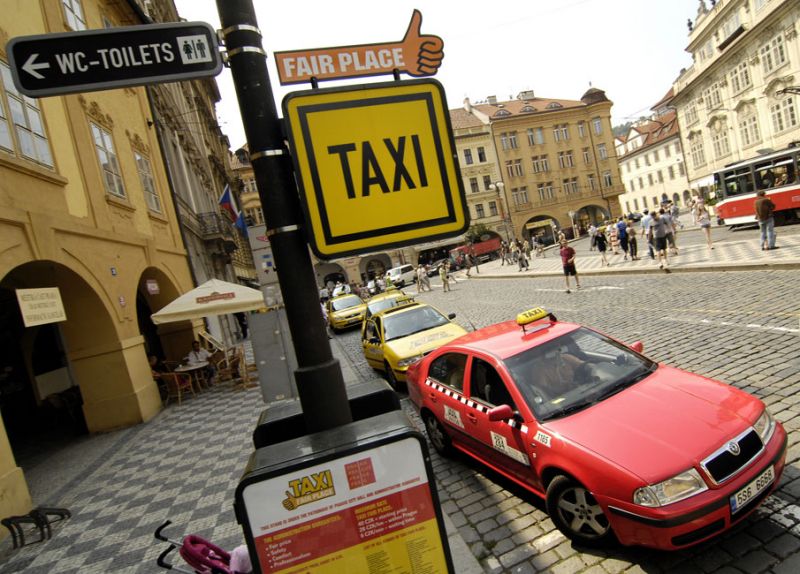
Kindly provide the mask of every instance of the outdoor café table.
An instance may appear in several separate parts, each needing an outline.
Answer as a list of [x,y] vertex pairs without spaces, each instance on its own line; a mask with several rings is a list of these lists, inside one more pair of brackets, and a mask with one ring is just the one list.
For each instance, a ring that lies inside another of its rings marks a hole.
[[181,365],[175,368],[173,372],[180,373],[188,373],[191,377],[193,382],[196,386],[197,391],[201,392],[206,381],[205,376],[205,371],[209,364],[206,360],[201,362],[191,363],[185,365]]

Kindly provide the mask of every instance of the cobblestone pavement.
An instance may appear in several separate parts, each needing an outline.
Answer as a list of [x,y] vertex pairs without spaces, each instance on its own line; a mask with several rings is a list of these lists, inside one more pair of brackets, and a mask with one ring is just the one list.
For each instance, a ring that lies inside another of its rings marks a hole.
[[[730,383],[762,398],[790,433],[787,466],[778,491],[755,513],[730,533],[689,550],[669,553],[636,548],[619,548],[605,553],[576,547],[555,529],[540,500],[464,456],[449,460],[433,455],[443,508],[448,513],[486,572],[614,573],[619,572],[773,572],[777,574],[800,572],[800,415],[800,289],[796,270],[773,270],[679,274],[598,275],[584,278],[582,290],[566,295],[561,277],[523,277],[508,279],[459,280],[451,294],[435,290],[418,297],[447,313],[456,312],[461,325],[479,327],[507,319],[528,308],[541,305],[561,319],[584,323],[628,342],[643,340],[646,354],[659,361]],[[336,338],[362,378],[374,375],[361,358],[359,333],[350,331]],[[412,412],[409,401],[404,400],[405,409]]]

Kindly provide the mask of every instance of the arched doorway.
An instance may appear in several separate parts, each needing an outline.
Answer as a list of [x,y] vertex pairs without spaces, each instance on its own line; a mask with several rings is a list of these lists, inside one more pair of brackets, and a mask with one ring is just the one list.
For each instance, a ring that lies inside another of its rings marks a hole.
[[691,197],[691,193],[688,189],[683,191],[683,202],[684,206],[689,206],[691,203],[692,195]]
[[138,282],[136,299],[137,321],[140,333],[144,339],[144,348],[147,355],[154,355],[161,360],[181,360],[191,349],[191,343],[194,338],[192,321],[184,321],[163,324],[156,326],[149,317],[175,299],[181,294],[173,281],[163,272],[159,268],[149,267],[143,271]]
[[391,258],[386,254],[383,253],[379,254],[373,254],[363,257],[359,264],[359,269],[361,277],[361,281],[365,283],[378,277],[383,277],[388,269],[391,267]]
[[672,202],[677,206],[681,205],[680,204],[680,196],[677,192],[672,194]]
[[522,235],[525,240],[532,241],[532,237],[536,237],[539,243],[545,245],[550,245],[555,243],[557,235],[558,225],[558,218],[547,215],[541,215],[530,218],[523,226],[522,231]]
[[603,207],[596,205],[587,205],[576,211],[576,223],[582,226],[586,229],[592,224],[598,226],[602,226],[606,221],[611,219],[611,213]]
[[330,281],[334,284],[340,281],[343,283],[349,283],[349,279],[346,272],[342,266],[337,263],[327,262],[320,262],[315,267],[315,272],[318,284],[320,288],[324,288]]
[[[63,265],[49,261],[37,261],[23,264],[15,268],[0,280],[0,317],[3,327],[0,337],[0,413],[3,427],[8,437],[16,465],[24,469],[41,459],[42,449],[58,450],[92,429],[86,409],[86,401],[94,401],[107,390],[108,380],[98,374],[97,368],[86,368],[96,355],[91,349],[104,348],[119,340],[112,318],[95,290],[77,273]],[[25,327],[17,299],[17,289],[58,287],[66,316],[65,321]]]

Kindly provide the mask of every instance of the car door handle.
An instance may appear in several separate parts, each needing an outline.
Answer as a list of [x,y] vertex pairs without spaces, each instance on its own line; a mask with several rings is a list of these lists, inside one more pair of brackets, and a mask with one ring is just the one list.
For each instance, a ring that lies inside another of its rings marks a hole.
[[477,424],[478,421],[477,416],[472,413],[467,413],[467,417],[472,423]]
[[433,403],[437,402],[437,397],[436,393],[432,392],[430,393],[429,394],[429,398]]

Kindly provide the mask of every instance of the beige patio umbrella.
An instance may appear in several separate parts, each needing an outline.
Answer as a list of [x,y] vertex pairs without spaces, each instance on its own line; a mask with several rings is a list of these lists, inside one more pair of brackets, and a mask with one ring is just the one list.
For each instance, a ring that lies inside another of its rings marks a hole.
[[216,279],[212,279],[182,295],[151,316],[154,324],[196,319],[205,317],[260,309],[266,306],[261,291],[238,284],[223,281]]

